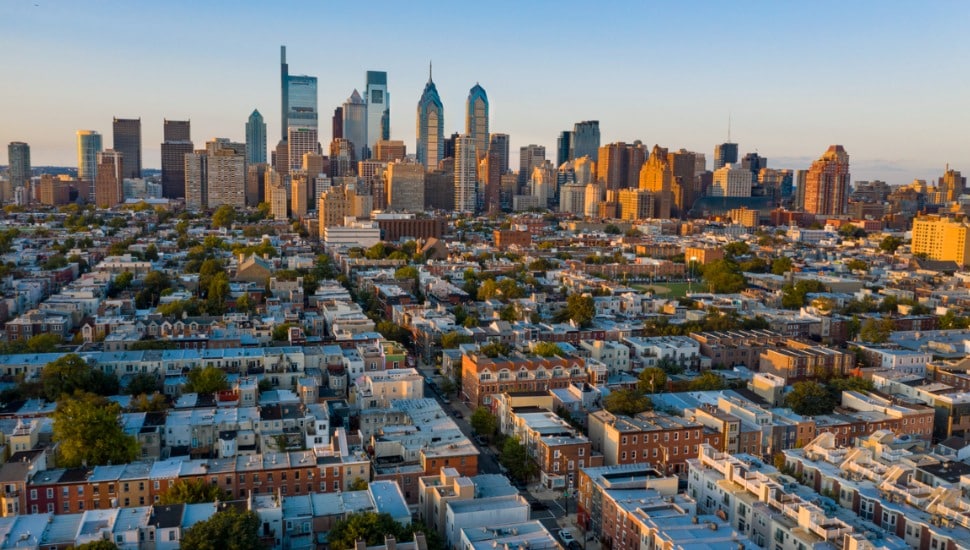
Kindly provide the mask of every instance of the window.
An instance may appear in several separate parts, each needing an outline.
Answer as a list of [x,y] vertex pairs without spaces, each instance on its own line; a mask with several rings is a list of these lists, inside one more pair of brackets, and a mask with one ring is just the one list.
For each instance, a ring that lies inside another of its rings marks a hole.
[[48,488],[47,491],[47,498],[50,499],[54,498],[54,489],[52,488]]

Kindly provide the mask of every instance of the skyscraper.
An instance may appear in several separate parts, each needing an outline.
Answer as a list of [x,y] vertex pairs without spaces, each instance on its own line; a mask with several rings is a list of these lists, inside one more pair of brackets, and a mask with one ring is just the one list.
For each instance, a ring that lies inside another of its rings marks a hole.
[[77,130],[78,178],[81,182],[82,189],[80,191],[84,197],[93,197],[97,168],[97,154],[102,151],[102,137],[98,132],[91,130]]
[[742,159],[741,164],[742,168],[749,169],[756,178],[762,168],[767,168],[768,163],[768,159],[760,156],[756,151],[745,155]]
[[185,202],[187,210],[201,210],[207,207],[208,184],[207,180],[208,170],[208,158],[206,150],[197,150],[184,156],[185,170]]
[[539,145],[531,144],[520,148],[520,167],[518,177],[519,187],[522,187],[531,177],[534,168],[543,164],[546,159],[545,147]]
[[288,65],[286,61],[286,48],[284,44],[281,48],[281,130],[280,137],[281,141],[285,140],[287,135],[289,107],[288,86],[289,81],[288,70]]
[[366,126],[366,145],[368,153],[367,157],[358,156],[359,159],[369,158],[370,153],[374,152],[374,144],[381,139],[390,139],[389,104],[389,96],[387,82],[387,73],[383,71],[367,71],[365,92],[367,125]]
[[571,137],[570,146],[569,160],[585,156],[589,156],[594,162],[598,162],[598,153],[600,145],[600,130],[598,121],[593,120],[579,122],[575,124]]
[[389,163],[384,174],[386,180],[387,200],[387,209],[393,211],[420,212],[424,211],[425,165],[411,161],[400,160]]
[[431,68],[429,63],[429,79],[419,100],[417,108],[417,130],[416,143],[417,149],[416,153],[418,162],[422,164],[429,170],[436,169],[444,154],[443,106],[435,85],[432,79]]
[[693,192],[696,169],[696,159],[694,153],[688,151],[683,148],[678,151],[668,153],[668,161],[673,172],[675,193],[673,199],[677,210],[677,214],[683,217],[684,213],[692,207],[695,197]]
[[753,180],[753,176],[749,170],[733,164],[727,164],[713,172],[713,183],[709,191],[709,196],[726,197],[750,197],[752,184]]
[[31,172],[30,149],[28,144],[23,142],[11,142],[8,146],[8,161],[9,165],[8,170],[11,186],[15,189],[19,187],[24,187],[29,185],[31,177]]
[[485,90],[477,83],[471,89],[467,98],[466,107],[465,133],[473,138],[476,159],[485,156],[489,143],[489,104]]
[[295,127],[292,123],[287,133],[288,154],[289,158],[288,165],[288,172],[294,172],[302,169],[303,157],[306,153],[317,153],[319,149],[318,146],[318,134],[316,128]]
[[724,167],[727,164],[736,164],[738,161],[738,144],[729,142],[716,145],[714,152],[714,170]]
[[938,186],[942,195],[942,200],[946,203],[956,201],[963,194],[966,188],[966,177],[962,176],[960,171],[951,170],[947,164],[943,177],[939,177]]
[[639,189],[652,192],[654,196],[654,208],[653,217],[666,219],[671,217],[671,211],[673,204],[673,189],[674,183],[673,170],[668,160],[668,150],[655,145],[649,156],[648,160],[644,163],[639,173]]
[[334,111],[332,119],[332,140],[339,139],[343,138],[343,108],[338,106]]
[[248,119],[245,128],[246,132],[247,164],[252,165],[258,164],[266,162],[267,154],[267,146],[266,125],[260,112],[254,109]]
[[140,119],[125,119],[113,118],[113,150],[122,154],[124,165],[122,169],[123,178],[140,178],[142,169],[141,128]]
[[207,155],[207,189],[206,208],[216,208],[222,205],[227,205],[239,208],[245,207],[246,172],[245,167],[245,145],[240,143],[234,143],[226,139],[217,138],[206,143]]
[[498,154],[498,168],[501,174],[505,174],[509,172],[509,135],[502,133],[491,133],[489,140],[489,151]]
[[162,193],[164,198],[183,198],[185,194],[185,155],[193,151],[193,145],[190,135],[190,121],[178,121],[164,119],[163,124],[163,136],[164,140],[161,146],[162,178]]
[[363,160],[365,151],[367,147],[368,116],[366,103],[355,88],[352,94],[344,103],[342,107],[343,123],[342,122],[343,138],[349,141],[353,146],[354,156],[355,160]]
[[556,166],[559,167],[572,159],[570,150],[571,148],[572,132],[567,130],[560,133],[559,137],[557,139],[557,155]]
[[849,156],[842,145],[832,145],[819,159],[813,162],[805,178],[804,206],[805,212],[817,215],[826,216],[841,215],[846,212],[848,200],[850,176],[849,171]]
[[[288,170],[299,170],[302,165],[302,157],[306,152],[318,152],[317,77],[302,75],[298,76],[290,75],[288,79],[287,93],[288,109],[287,120]],[[298,138],[296,142],[291,141],[294,137]]]
[[477,160],[475,152],[475,141],[471,135],[463,134],[456,141],[454,181],[455,195],[455,201],[454,210],[458,212],[465,212],[474,213],[476,209]]
[[628,176],[628,145],[623,142],[615,142],[600,147],[596,164],[597,174],[597,181],[607,190],[607,200],[615,199],[612,193],[627,186]]
[[98,166],[96,180],[94,202],[100,208],[111,208],[121,203],[123,196],[124,162],[123,153],[110,149],[102,152],[97,155]]
[[486,155],[480,162],[480,176],[478,180],[482,182],[484,189],[484,200],[483,202],[485,211],[489,213],[498,213],[501,209],[501,179],[502,175],[500,154],[490,148]]

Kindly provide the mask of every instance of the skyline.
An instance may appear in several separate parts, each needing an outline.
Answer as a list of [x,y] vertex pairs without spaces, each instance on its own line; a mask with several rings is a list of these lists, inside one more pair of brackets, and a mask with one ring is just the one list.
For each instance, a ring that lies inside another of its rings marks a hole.
[[[623,141],[703,152],[712,166],[714,145],[727,139],[728,118],[741,155],[756,151],[768,158],[769,167],[805,169],[832,144],[842,144],[851,156],[852,180],[882,179],[892,184],[939,177],[946,166],[970,172],[970,156],[961,137],[970,120],[962,100],[968,46],[955,41],[970,6],[940,1],[914,9],[904,4],[815,2],[805,5],[738,3],[727,13],[715,2],[696,2],[661,10],[652,5],[598,4],[595,17],[584,16],[586,4],[528,5],[497,2],[490,12],[475,12],[473,7],[425,3],[384,6],[381,16],[367,15],[343,5],[290,4],[289,10],[260,10],[235,3],[143,5],[108,3],[91,5],[56,2],[5,3],[0,8],[0,42],[8,52],[30,52],[6,57],[7,73],[19,75],[21,84],[7,89],[0,142],[23,141],[31,145],[32,165],[77,165],[75,132],[88,129],[100,132],[109,148],[112,118],[142,118],[143,166],[159,169],[163,119],[191,120],[196,149],[215,136],[244,141],[246,119],[255,108],[264,115],[270,149],[279,139],[279,45],[286,45],[290,74],[319,78],[320,141],[325,151],[330,141],[329,117],[354,89],[364,92],[366,70],[387,71],[392,139],[402,139],[415,154],[415,109],[427,79],[427,62],[434,62],[434,79],[444,106],[444,133],[464,132],[464,105],[470,88],[479,82],[489,96],[489,132],[510,134],[512,165],[516,167],[519,147],[533,143],[544,146],[553,160],[558,134],[582,120],[599,120],[603,143]],[[470,29],[465,18],[480,17]]]

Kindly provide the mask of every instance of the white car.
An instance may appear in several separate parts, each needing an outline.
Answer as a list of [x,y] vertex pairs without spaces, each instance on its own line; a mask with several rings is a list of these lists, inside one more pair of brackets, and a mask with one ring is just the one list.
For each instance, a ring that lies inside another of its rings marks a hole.
[[570,543],[575,542],[575,539],[571,533],[566,529],[562,529],[558,531],[558,535],[563,544],[568,547]]

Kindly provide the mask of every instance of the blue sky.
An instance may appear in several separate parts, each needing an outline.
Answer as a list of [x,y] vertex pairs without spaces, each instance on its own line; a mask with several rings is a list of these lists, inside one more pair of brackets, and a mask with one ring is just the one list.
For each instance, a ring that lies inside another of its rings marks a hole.
[[938,177],[946,163],[970,173],[968,90],[970,46],[965,38],[970,2],[909,3],[885,1],[587,2],[282,2],[280,6],[246,1],[187,2],[4,0],[0,4],[0,46],[3,50],[0,143],[28,141],[34,164],[75,165],[75,130],[98,129],[111,146],[111,117],[142,117],[144,166],[158,167],[163,118],[190,119],[196,146],[215,136],[244,140],[244,121],[255,107],[266,117],[271,148],[279,138],[279,46],[286,43],[291,73],[318,76],[322,144],[327,148],[332,110],[363,84],[365,70],[387,70],[391,97],[391,138],[404,140],[413,153],[416,103],[425,83],[429,58],[445,108],[445,133],[464,130],[464,103],[469,88],[479,81],[490,96],[492,131],[510,133],[514,158],[520,145],[541,143],[553,159],[556,135],[579,120],[599,119],[603,142],[626,140],[705,152],[710,163],[714,145],[726,138],[728,115],[732,117],[732,137],[743,153],[757,150],[775,168],[805,168],[832,143],[842,143],[851,155],[853,180],[880,178],[895,184]]

